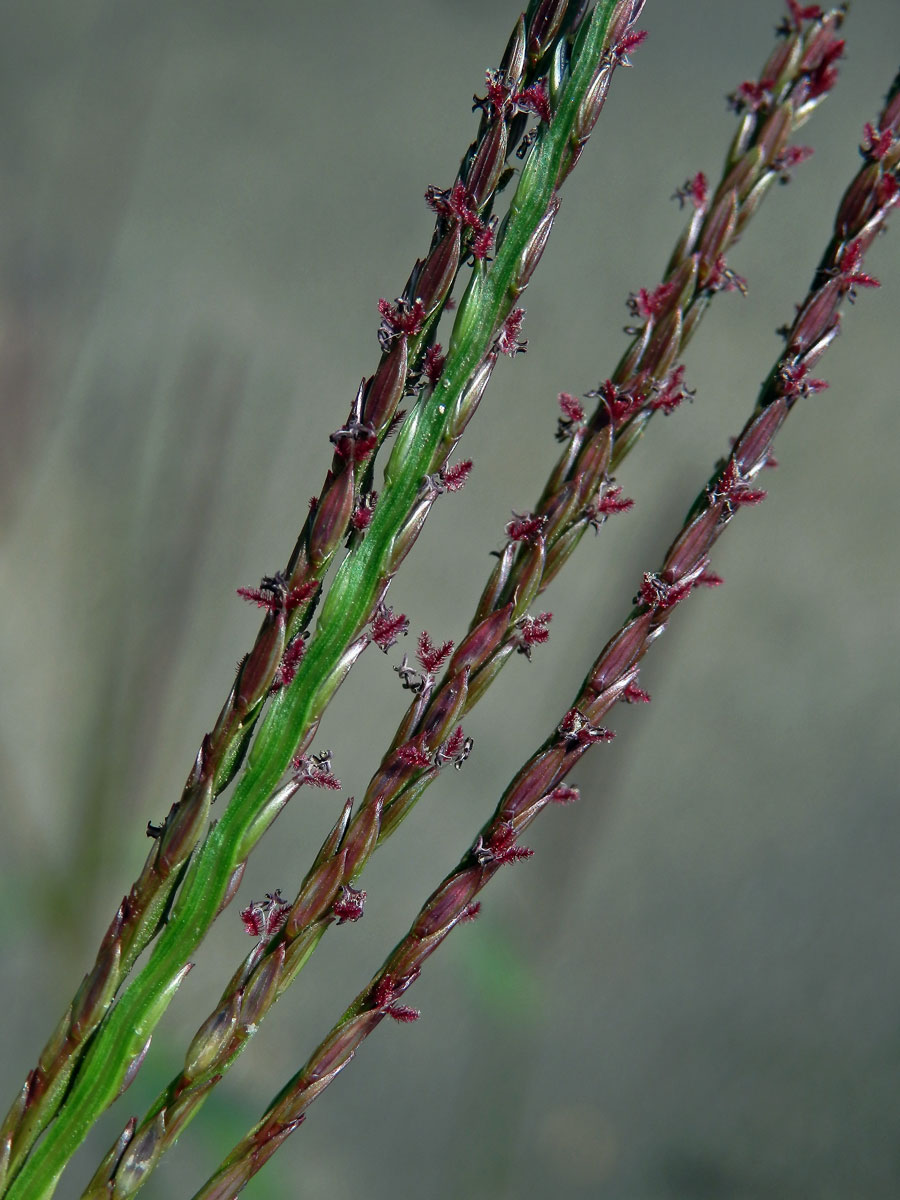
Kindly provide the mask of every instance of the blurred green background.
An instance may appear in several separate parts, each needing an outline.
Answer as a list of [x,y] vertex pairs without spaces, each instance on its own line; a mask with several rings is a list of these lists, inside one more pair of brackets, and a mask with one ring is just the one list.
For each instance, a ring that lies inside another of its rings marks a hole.
[[[429,0],[311,6],[289,2],[39,0],[3,6],[0,160],[0,588],[0,788],[2,792],[2,1077],[10,1100],[86,969],[102,931],[147,853],[142,829],[172,803],[258,622],[233,591],[282,565],[360,378],[376,364],[377,297],[396,295],[431,234],[424,187],[449,184],[474,127],[468,101],[499,57],[517,10],[499,1]],[[654,703],[618,714],[618,739],[577,770],[583,802],[546,818],[526,839],[537,855],[488,890],[481,920],[453,937],[409,995],[424,1016],[413,1028],[382,1027],[245,1195],[263,1199],[596,1197],[628,1200],[887,1197],[900,1195],[900,890],[897,879],[898,657],[897,315],[900,310],[900,229],[870,255],[881,291],[864,293],[822,370],[832,389],[803,404],[779,441],[768,503],[734,521],[714,557],[727,585],[679,610],[641,675]],[[587,664],[627,611],[642,571],[656,566],[686,508],[744,418],[827,238],[836,201],[858,163],[856,148],[898,65],[900,8],[895,0],[857,0],[846,29],[850,49],[838,89],[799,137],[817,148],[789,188],[776,190],[730,260],[751,288],[717,302],[686,357],[695,403],[655,425],[619,475],[636,508],[588,541],[548,597],[553,636],[531,665],[518,658],[465,725],[477,745],[463,772],[443,778],[368,870],[366,920],[333,933],[143,1196],[188,1197],[331,1024],[468,843],[510,775],[563,712]],[[476,468],[463,494],[443,499],[390,596],[417,630],[459,639],[512,509],[528,508],[553,460],[557,391],[583,392],[610,373],[622,349],[628,292],[658,282],[682,218],[667,197],[698,168],[715,177],[735,123],[722,97],[765,61],[780,5],[742,0],[650,2],[642,22],[652,33],[633,70],[620,72],[591,145],[568,186],[552,243],[526,296],[528,354],[502,364],[467,440]],[[58,1194],[78,1196],[99,1154],[181,1064],[180,1051],[248,945],[234,906],[218,924],[156,1038],[143,1075],[107,1118]],[[339,695],[315,745],[332,749],[346,793],[359,794],[405,703],[389,660],[370,652]],[[242,901],[278,887],[290,895],[343,798],[303,792],[248,868]]]

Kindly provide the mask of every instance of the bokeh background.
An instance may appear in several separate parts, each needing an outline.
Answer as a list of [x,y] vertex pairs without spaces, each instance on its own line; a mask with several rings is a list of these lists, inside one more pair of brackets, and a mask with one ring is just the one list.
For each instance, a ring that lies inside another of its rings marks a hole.
[[[2,1080],[11,1099],[92,958],[100,934],[147,853],[142,829],[172,803],[258,622],[233,591],[282,565],[360,377],[375,366],[378,296],[395,296],[431,234],[424,187],[449,184],[474,126],[468,101],[499,57],[516,10],[498,0],[398,0],[313,6],[290,2],[37,0],[4,8],[0,56],[0,386],[0,589],[0,788],[2,792]],[[768,502],[736,519],[715,554],[726,585],[679,610],[642,672],[654,703],[620,712],[617,739],[578,769],[583,801],[540,822],[527,839],[536,857],[495,881],[479,921],[453,937],[409,995],[424,1015],[415,1027],[384,1026],[312,1111],[305,1127],[245,1192],[256,1200],[382,1198],[884,1198],[900,1195],[900,888],[898,884],[898,333],[900,229],[870,255],[882,290],[863,293],[824,369],[832,389],[803,403],[781,438]],[[626,613],[642,571],[655,567],[689,503],[745,417],[828,235],[835,204],[858,161],[856,148],[898,65],[900,10],[895,0],[857,0],[846,29],[850,49],[837,90],[800,136],[817,154],[754,220],[731,261],[751,288],[717,302],[686,357],[695,403],[656,425],[619,474],[637,507],[588,540],[550,595],[552,638],[531,665],[517,658],[466,724],[477,748],[462,773],[449,772],[370,866],[366,919],[332,934],[144,1194],[150,1200],[190,1195],[369,977],[429,891],[469,843],[512,771],[558,720],[589,661]],[[391,593],[416,630],[459,639],[512,509],[528,508],[553,460],[557,391],[583,392],[609,373],[622,350],[628,292],[658,282],[681,219],[669,195],[698,168],[715,177],[735,122],[722,97],[763,63],[780,10],[776,0],[648,3],[649,42],[615,81],[604,116],[566,194],[551,245],[526,297],[528,354],[502,366],[467,439],[476,466],[465,492],[442,501]],[[74,1165],[58,1194],[78,1196],[99,1154],[180,1065],[182,1048],[248,944],[234,906],[218,924],[156,1036],[145,1070]],[[389,660],[370,652],[344,687],[320,732],[347,793],[359,794],[405,703]],[[294,888],[343,798],[304,792],[254,857],[240,899]]]

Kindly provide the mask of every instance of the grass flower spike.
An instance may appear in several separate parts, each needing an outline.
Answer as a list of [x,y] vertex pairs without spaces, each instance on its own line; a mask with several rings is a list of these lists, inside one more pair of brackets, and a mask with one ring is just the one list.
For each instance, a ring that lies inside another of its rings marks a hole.
[[[114,913],[95,958],[0,1124],[0,1200],[50,1200],[92,1152],[89,1134],[115,1141],[85,1172],[83,1200],[170,1194],[171,1151],[208,1100],[223,1106],[238,1057],[250,1064],[285,1012],[265,1020],[301,973],[313,988],[331,950],[366,982],[311,1053],[286,1040],[275,1055],[288,1079],[250,1130],[234,1144],[193,1200],[233,1200],[308,1118],[308,1110],[384,1021],[413,1026],[422,1014],[408,1002],[428,960],[455,927],[479,916],[482,890],[498,873],[527,897],[544,858],[541,843],[522,839],[539,814],[594,792],[570,777],[583,758],[608,764],[621,758],[612,715],[650,702],[640,671],[652,645],[698,588],[719,587],[717,542],[741,509],[766,505],[776,440],[794,409],[831,412],[822,360],[840,332],[845,308],[891,280],[871,252],[900,202],[900,75],[875,120],[859,118],[861,167],[838,203],[831,233],[804,299],[778,333],[784,343],[740,432],[713,468],[672,539],[670,499],[658,520],[665,537],[648,551],[645,485],[625,458],[655,456],[673,485],[686,476],[678,456],[699,448],[703,423],[722,420],[731,397],[746,393],[735,342],[725,359],[700,336],[704,316],[749,304],[771,283],[742,242],[769,197],[765,219],[795,230],[809,216],[792,208],[813,152],[796,134],[825,101],[838,121],[846,34],[853,35],[846,8],[788,2],[761,70],[730,87],[726,117],[736,124],[720,174],[676,157],[678,122],[659,112],[652,148],[633,134],[634,166],[678,162],[657,193],[684,222],[672,249],[647,267],[643,217],[576,216],[589,184],[568,185],[614,86],[645,60],[644,41],[684,19],[643,0],[529,0],[499,46],[482,54],[470,119],[476,134],[459,162],[422,190],[429,234],[402,287],[373,285],[368,308],[377,358],[364,376],[353,367],[338,413],[321,428],[320,485],[290,481],[302,522],[280,570],[261,555],[231,603],[260,624],[215,721],[196,725],[187,782],[164,817],[166,800],[142,813],[150,848],[132,886],[112,891]],[[565,286],[545,297],[544,269],[560,236],[578,238],[568,276],[590,263],[593,294],[605,288],[616,242],[633,246],[636,265],[626,279],[626,347],[617,364],[591,363],[581,396],[568,368],[550,383],[546,435],[557,440],[549,470],[522,448],[530,371],[546,352],[544,304],[573,338],[602,325],[580,299],[576,319]],[[519,678],[523,699],[541,689],[542,741],[508,782],[483,782],[522,732],[498,695]],[[469,602],[449,550],[476,496],[478,534],[490,523],[488,568]],[[628,616],[604,646],[594,631],[600,584],[635,551]],[[213,924],[237,896],[222,936],[244,940],[204,1003],[194,961]],[[443,612],[424,611],[412,582],[429,528],[442,525]],[[394,900],[409,921],[412,885],[443,876],[390,953],[371,948]],[[119,755],[113,709],[129,687],[154,695],[151,663],[106,690],[103,754]],[[289,877],[256,873],[281,814],[285,832],[303,818],[304,835],[291,841]],[[583,684],[551,702],[546,668],[578,643]],[[529,490],[482,514],[485,491],[509,464]],[[280,507],[251,479],[243,502],[272,528],[285,525]],[[472,819],[452,856],[426,863],[444,823]],[[571,593],[556,586],[564,570],[568,584],[589,580],[591,611],[573,627]],[[606,160],[600,180],[605,205],[629,179],[628,162]],[[572,846],[559,896],[547,903],[563,922],[580,862]],[[155,1035],[176,993],[199,1006],[178,1046],[176,1012]],[[74,869],[38,903],[71,905],[78,878]],[[108,638],[132,639],[132,626],[115,615],[103,590]],[[499,1043],[515,1041],[507,997],[494,1016]],[[488,391],[515,372],[518,391],[492,409]],[[353,79],[352,38],[328,49]],[[487,727],[475,706],[493,700],[503,726]],[[87,819],[74,840],[86,845],[101,834]],[[703,375],[704,352],[720,365],[714,387]],[[394,708],[379,745],[362,744]],[[381,149],[385,175],[397,148],[387,136]],[[310,423],[330,402],[317,385]],[[877,22],[858,14],[861,47]],[[123,801],[140,802],[135,778],[127,778]],[[88,678],[72,643],[70,675]],[[673,118],[681,96],[667,75],[668,94]],[[149,748],[159,713],[140,725]],[[507,1184],[486,1174],[483,1185],[498,1196]],[[795,446],[782,438],[778,456],[790,463]],[[416,57],[401,90],[408,103]],[[852,420],[865,419],[863,387]],[[124,1113],[106,1112],[127,1091]],[[787,514],[802,502],[777,496]],[[333,925],[325,956],[314,954]]]

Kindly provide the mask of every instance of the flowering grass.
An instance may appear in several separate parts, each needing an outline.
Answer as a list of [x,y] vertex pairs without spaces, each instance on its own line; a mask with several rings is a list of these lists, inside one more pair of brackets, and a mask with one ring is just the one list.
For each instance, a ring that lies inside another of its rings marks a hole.
[[[333,537],[331,530],[332,516],[328,514],[327,521],[320,514],[327,511],[327,500],[322,500],[323,506],[313,518],[311,550],[314,559],[330,555],[332,547]],[[377,616],[370,632],[376,644],[390,649],[390,642],[402,629],[398,616],[390,617],[385,611]],[[534,617],[526,617],[524,611],[521,615],[523,621],[527,619],[533,622],[531,626],[522,624],[519,636],[524,642],[523,649],[530,649],[534,647],[542,649],[541,644],[546,638],[548,623],[546,619],[542,620],[536,613]],[[654,316],[654,307],[663,304],[669,297],[661,294],[658,290],[642,292],[636,288],[633,306],[635,316],[643,316],[646,320]],[[514,516],[507,531],[508,535],[514,542],[519,541],[526,543],[542,535],[538,528],[532,528],[528,523],[533,520],[526,516]],[[266,619],[270,629],[274,628],[276,636],[278,635],[279,612],[292,619],[295,612],[307,597],[293,595],[294,587],[287,587],[287,601],[280,610],[276,605],[273,613]],[[382,308],[382,315],[388,323],[388,335],[402,334],[403,330],[399,328],[398,322],[404,318],[400,310],[387,305],[387,309]],[[347,503],[342,495],[332,507],[342,512],[346,509],[348,516],[356,518],[354,525],[358,532],[367,527],[368,522],[363,522],[363,518],[356,514],[361,510],[352,510],[352,506]],[[274,674],[270,676],[274,682],[281,685],[281,691],[289,692],[291,687],[284,688],[285,683],[290,685],[290,681],[284,678],[284,664],[278,666],[278,654],[274,655],[270,652],[268,661],[272,664],[268,669],[274,672],[281,670],[282,676],[276,680]],[[265,602],[267,598],[271,601],[278,591],[279,584],[268,584],[250,597]],[[423,659],[420,664],[425,671],[429,671],[429,662],[434,655],[440,656],[433,646],[419,646],[420,652]],[[580,419],[571,404],[563,410],[564,420],[577,423]],[[307,774],[320,768],[323,764],[318,760],[307,759],[304,763],[304,770]],[[335,915],[342,921],[352,921],[355,914],[347,907],[341,912],[335,911]],[[449,761],[453,761],[464,750],[463,740],[459,738],[459,746],[455,748],[453,754],[443,751]],[[852,270],[848,264],[845,273],[860,276],[856,281],[861,288],[864,284],[862,273],[855,270],[855,263]],[[521,339],[520,331],[511,329],[503,335],[508,337],[513,344]],[[298,654],[295,661],[288,663],[290,670],[302,665],[303,656]],[[413,761],[411,757],[409,762],[405,764],[408,768],[425,767],[424,763]],[[345,905],[350,903],[349,894],[343,894],[342,899],[335,903]],[[804,377],[799,377],[793,381],[799,389],[804,387]],[[249,911],[254,921],[258,921],[260,913],[250,907]],[[429,623],[429,627],[433,629],[438,640],[437,634],[443,635],[444,631]],[[477,477],[478,461],[477,456],[473,455],[476,464],[473,479]],[[456,499],[451,497],[444,500],[445,504],[456,503]],[[614,396],[612,402],[607,398],[607,403],[620,401],[622,397]],[[369,720],[366,716],[360,724],[368,726]],[[248,670],[245,666],[241,678],[246,682],[245,676]],[[552,633],[556,635],[558,623],[552,627]],[[347,717],[343,717],[343,726],[346,730]],[[473,234],[479,237],[481,232],[473,229]],[[254,696],[258,693],[252,691],[247,694]],[[165,834],[160,842],[165,845]],[[253,686],[258,689],[260,685],[255,682]],[[377,535],[377,525],[372,526]],[[393,994],[388,1000],[393,1004]],[[446,476],[439,482],[446,483]],[[595,517],[606,514],[597,512]],[[254,699],[246,703],[256,703]],[[420,752],[424,754],[424,749],[420,747]],[[662,404],[663,412],[667,406]],[[339,773],[344,774],[342,766]],[[399,605],[395,611],[400,612]],[[170,834],[169,839],[170,845],[172,840]],[[510,349],[515,348],[512,343]],[[402,745],[408,744],[402,741]]]

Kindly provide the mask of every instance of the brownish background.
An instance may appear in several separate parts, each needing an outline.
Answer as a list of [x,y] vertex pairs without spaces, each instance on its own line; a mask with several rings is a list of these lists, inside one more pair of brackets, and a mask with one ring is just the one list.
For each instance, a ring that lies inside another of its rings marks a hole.
[[[257,623],[233,591],[281,565],[360,377],[377,362],[375,300],[396,294],[431,232],[424,187],[449,184],[473,127],[468,100],[500,55],[515,9],[463,0],[315,6],[287,2],[41,0],[2,8],[0,126],[0,588],[0,789],[2,793],[2,1076],[10,1099],[69,998],[146,850],[142,827],[169,808]],[[413,1028],[384,1027],[312,1112],[305,1128],[245,1193],[249,1198],[579,1198],[626,1200],[889,1197],[900,1195],[897,846],[898,492],[897,314],[900,308],[900,229],[870,256],[883,289],[862,295],[823,371],[832,389],[802,405],[780,441],[767,504],[737,519],[715,556],[727,585],[679,610],[643,673],[654,704],[618,715],[619,737],[577,772],[585,799],[534,829],[535,860],[497,880],[480,921],[454,937],[409,996],[424,1014]],[[546,602],[556,613],[550,646],[509,666],[491,698],[466,721],[477,749],[464,771],[442,780],[368,871],[366,920],[333,933],[144,1196],[188,1197],[368,977],[439,877],[462,853],[512,771],[559,717],[591,657],[625,614],[642,572],[655,566],[687,506],[745,416],[824,243],[861,136],[898,66],[900,9],[895,0],[857,0],[847,30],[850,53],[838,91],[800,136],[817,150],[788,189],[776,191],[732,258],[751,290],[718,302],[686,357],[695,404],[656,425],[620,474],[638,507],[589,540]],[[555,393],[584,391],[610,372],[622,348],[628,291],[657,283],[681,220],[669,194],[697,168],[715,175],[734,124],[722,97],[764,61],[778,4],[650,0],[643,23],[652,31],[633,71],[620,73],[592,145],[568,186],[553,242],[527,295],[529,354],[502,368],[467,441],[476,466],[465,492],[443,501],[393,591],[393,602],[438,638],[460,637],[511,508],[527,508],[554,458]],[[247,944],[234,907],[216,929],[157,1036],[144,1076],[112,1113],[58,1194],[76,1197],[100,1151],[179,1065],[182,1047]],[[371,652],[345,687],[320,735],[348,792],[358,794],[404,703],[390,663]],[[295,887],[340,799],[305,793],[261,849],[241,898]]]

